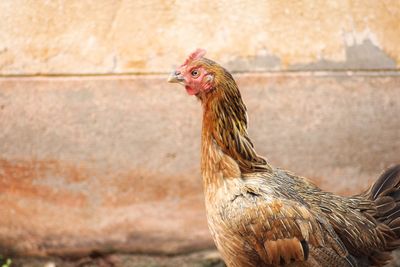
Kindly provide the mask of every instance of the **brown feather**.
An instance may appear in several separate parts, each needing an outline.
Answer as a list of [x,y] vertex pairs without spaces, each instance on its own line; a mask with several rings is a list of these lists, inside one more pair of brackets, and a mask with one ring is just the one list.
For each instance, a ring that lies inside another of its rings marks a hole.
[[379,194],[384,191],[391,188],[395,187],[399,184],[400,180],[400,165],[396,165],[388,169],[380,176],[371,189],[371,195],[372,199],[376,199]]

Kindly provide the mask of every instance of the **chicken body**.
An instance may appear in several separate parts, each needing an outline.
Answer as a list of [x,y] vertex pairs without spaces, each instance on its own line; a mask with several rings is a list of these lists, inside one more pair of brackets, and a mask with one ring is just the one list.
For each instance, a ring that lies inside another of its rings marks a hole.
[[[283,170],[275,169],[270,172],[257,172],[228,178],[224,175],[234,174],[239,169],[236,163],[228,157],[215,145],[210,145],[204,142],[202,150],[209,150],[203,159],[202,169],[203,175],[213,182],[204,182],[207,216],[209,227],[216,245],[229,267],[276,266],[282,265],[293,266],[369,266],[357,262],[348,252],[343,243],[333,229],[324,211],[328,213],[337,212],[330,218],[341,223],[350,234],[350,238],[358,239],[362,242],[380,242],[372,233],[377,226],[370,221],[357,210],[364,205],[368,210],[368,203],[360,197],[346,198],[323,192],[303,178],[297,177]],[[375,240],[361,240],[365,236]]]
[[204,58],[204,50],[198,50],[191,54],[182,66],[174,72],[170,81],[182,83],[189,94],[195,95],[201,100],[203,108],[202,149],[201,169],[203,178],[208,224],[216,245],[226,263],[230,267],[297,266],[335,266],[339,267],[372,266],[383,266],[390,258],[390,251],[400,246],[400,222],[400,165],[395,166],[385,172],[368,192],[352,197],[343,197],[322,191],[306,179],[273,167],[257,154],[247,132],[247,118],[246,109],[237,86],[231,75],[214,61]]
[[[293,179],[286,173],[277,169],[275,174],[269,177],[264,176],[239,178],[226,180],[220,188],[206,188],[206,203],[208,224],[216,245],[229,267],[278,266],[282,265],[289,266],[369,266],[365,264],[356,263],[354,258],[348,253],[344,245],[332,228],[327,218],[322,213],[320,208],[314,204],[308,203],[298,194],[291,192],[284,195],[279,192],[288,192],[288,180]],[[354,208],[360,200],[334,199],[335,203],[339,203],[347,208]],[[359,238],[355,233],[361,229],[365,219],[360,216],[360,225],[355,226],[353,222],[348,222],[349,231],[354,231],[353,238]],[[322,194],[316,202],[323,201],[329,206],[332,195]],[[293,182],[292,186],[318,192],[317,188],[311,186],[306,189],[305,184]],[[285,184],[281,185],[277,184],[275,175],[279,176]],[[357,231],[350,227],[358,227]],[[351,215],[357,218],[357,213]],[[370,222],[370,229],[374,227]],[[341,215],[346,216],[347,211]]]

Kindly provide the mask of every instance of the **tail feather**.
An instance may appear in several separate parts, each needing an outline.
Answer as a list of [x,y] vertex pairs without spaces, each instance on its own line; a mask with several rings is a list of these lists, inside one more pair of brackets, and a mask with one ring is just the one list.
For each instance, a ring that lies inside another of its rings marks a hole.
[[[382,218],[384,223],[389,224],[394,220],[400,217],[400,206],[398,203],[394,209],[389,212],[389,214],[384,216],[384,218]],[[382,221],[381,219],[380,221]]]
[[396,191],[390,192],[388,195],[392,197],[396,202],[400,201],[400,190],[398,190]]
[[400,217],[397,218],[392,221],[388,223],[388,225],[392,231],[396,233],[397,236],[400,236]]
[[379,236],[381,240],[385,240],[385,247],[374,251],[368,257],[371,264],[375,266],[382,266],[387,263],[390,258],[390,253],[391,251],[400,247],[400,164],[391,167],[385,171],[381,175],[365,196],[369,200],[375,204],[374,210],[371,214],[366,210],[365,214],[374,217],[378,222],[375,234]]
[[392,167],[383,172],[383,173],[374,184],[369,192],[368,197],[371,200],[375,203],[376,213],[374,216],[377,220],[384,223],[388,225],[393,221],[400,217],[400,164]]
[[380,195],[383,195],[383,193],[388,193],[384,191],[392,190],[394,188],[399,189],[400,177],[400,164],[392,167],[388,169],[380,176],[371,189],[370,195],[372,199],[372,200],[376,200]]
[[390,196],[384,196],[377,198],[375,201],[375,203],[378,215],[382,216],[383,215],[391,213],[394,208],[396,207],[396,203],[392,197]]

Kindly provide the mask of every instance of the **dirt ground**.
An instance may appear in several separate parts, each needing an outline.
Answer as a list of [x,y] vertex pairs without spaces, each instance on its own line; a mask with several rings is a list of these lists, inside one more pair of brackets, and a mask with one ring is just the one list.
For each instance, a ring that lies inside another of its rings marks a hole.
[[[217,251],[209,250],[210,251],[205,251],[182,255],[170,256],[148,255],[117,254],[92,256],[79,259],[47,258],[11,258],[12,261],[11,265],[1,265],[5,263],[0,261],[0,266],[11,267],[224,267],[226,266],[221,259]],[[396,267],[400,266],[400,250],[393,253],[394,260],[386,267]]]
[[94,256],[78,259],[46,258],[12,258],[12,262],[10,267],[225,267],[225,265],[222,261],[217,251],[209,250],[211,251],[205,251],[182,255],[170,256],[148,255],[117,254]]

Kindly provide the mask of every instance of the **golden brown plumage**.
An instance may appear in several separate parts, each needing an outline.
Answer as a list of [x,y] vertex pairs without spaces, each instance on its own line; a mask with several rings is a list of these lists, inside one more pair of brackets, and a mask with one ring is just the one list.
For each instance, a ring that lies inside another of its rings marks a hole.
[[383,266],[390,258],[390,251],[400,246],[400,165],[395,166],[383,173],[370,191],[351,197],[342,197],[321,190],[304,178],[296,176],[286,171],[271,167],[266,160],[257,154],[247,132],[247,118],[246,109],[235,81],[227,71],[216,63],[203,57],[205,53],[202,49],[191,54],[184,64],[174,72],[169,81],[182,83],[190,95],[195,95],[201,100],[203,108],[202,149],[201,167],[209,227],[217,247],[229,267],[282,266],[336,266],[340,267],[371,266]]

